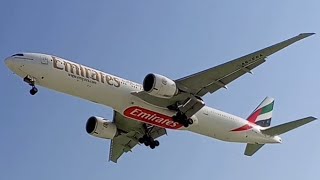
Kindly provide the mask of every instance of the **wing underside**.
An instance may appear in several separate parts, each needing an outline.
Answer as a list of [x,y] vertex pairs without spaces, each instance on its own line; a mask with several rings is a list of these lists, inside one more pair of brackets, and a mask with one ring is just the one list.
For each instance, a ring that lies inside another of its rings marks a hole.
[[[110,145],[109,160],[116,163],[119,158],[124,154],[122,153],[131,152],[134,147],[138,144],[139,144],[138,139],[144,135],[145,131],[143,127],[143,123],[133,120],[131,120],[123,116],[119,113],[115,111],[114,112],[114,122],[119,130],[120,133],[113,139],[111,141]],[[155,139],[165,134],[166,134],[166,130],[162,128],[157,127],[153,127],[150,133],[150,136]]]

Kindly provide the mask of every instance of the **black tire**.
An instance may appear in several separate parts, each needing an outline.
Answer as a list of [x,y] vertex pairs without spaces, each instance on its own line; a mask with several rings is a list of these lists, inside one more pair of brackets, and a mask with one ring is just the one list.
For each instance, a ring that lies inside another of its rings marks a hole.
[[179,122],[179,119],[175,114],[172,118],[174,122]]
[[155,140],[151,137],[148,138],[149,142],[153,142]]
[[156,147],[154,143],[151,143],[150,146],[151,149],[154,149]]
[[139,138],[138,140],[140,144],[143,144],[144,142],[144,138]]
[[157,140],[156,139],[153,143],[156,147],[160,145],[159,141]]
[[181,117],[181,119],[186,120],[189,118],[184,114],[182,114]]
[[35,95],[38,91],[39,90],[35,87],[33,87],[30,91],[30,92],[31,95]]
[[187,128],[189,125],[189,123],[188,122],[184,122],[183,125],[183,126]]
[[188,120],[188,124],[191,125],[193,124],[193,121],[190,117]]
[[144,142],[145,146],[147,146],[151,145],[150,141],[146,141]]

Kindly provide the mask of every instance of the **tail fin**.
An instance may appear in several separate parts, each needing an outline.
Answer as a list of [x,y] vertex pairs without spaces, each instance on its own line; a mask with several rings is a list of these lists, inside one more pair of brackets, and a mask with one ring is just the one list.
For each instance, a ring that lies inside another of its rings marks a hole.
[[269,127],[271,123],[272,114],[274,103],[274,99],[269,97],[266,97],[253,112],[247,119],[250,122],[258,125],[262,127]]

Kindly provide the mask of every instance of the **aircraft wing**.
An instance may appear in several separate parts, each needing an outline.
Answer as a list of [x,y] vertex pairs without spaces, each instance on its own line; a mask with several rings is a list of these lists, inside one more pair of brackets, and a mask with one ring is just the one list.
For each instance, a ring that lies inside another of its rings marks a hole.
[[[139,144],[138,139],[144,135],[145,131],[143,127],[143,123],[137,121],[131,120],[123,116],[119,113],[115,111],[114,112],[114,120],[113,120],[119,130],[120,134],[113,139],[111,140],[109,156],[109,161],[116,163],[122,154],[127,152],[131,152],[132,148],[138,144]],[[162,128],[157,127],[153,127],[152,131],[150,133],[151,137],[155,139],[165,134],[166,134],[166,130]]]
[[212,93],[216,91],[221,88],[226,88],[229,83],[240,77],[246,73],[251,73],[251,70],[265,62],[267,57],[288,46],[298,41],[314,34],[315,33],[303,33],[284,41],[252,53],[228,62],[206,70],[191,75],[177,80],[175,81],[180,89],[187,89],[191,93],[199,96],[203,96],[208,93]]
[[235,80],[243,75],[247,73],[251,73],[253,69],[265,62],[267,57],[292,44],[298,41],[314,34],[315,33],[301,33],[301,34],[276,44],[244,56],[225,63],[208,69],[185,77],[175,80],[176,83],[179,89],[182,90],[179,94],[169,99],[160,98],[150,95],[144,91],[136,92],[132,92],[132,94],[151,104],[153,104],[162,107],[167,107],[176,103],[177,102],[184,102],[192,96],[202,97],[208,93],[212,93],[222,88],[227,88],[227,84]]

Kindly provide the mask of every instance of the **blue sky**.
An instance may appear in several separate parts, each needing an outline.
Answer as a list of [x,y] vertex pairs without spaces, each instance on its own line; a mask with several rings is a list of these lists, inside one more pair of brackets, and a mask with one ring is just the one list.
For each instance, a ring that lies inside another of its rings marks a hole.
[[[221,90],[205,97],[206,104],[244,118],[268,95],[276,99],[272,124],[278,124],[311,115],[320,117],[319,84],[319,30],[320,4],[319,0],[301,1],[228,1],[220,2],[207,0],[199,1],[188,0],[142,1],[77,1],[12,0],[0,2],[0,60],[17,52],[38,52],[57,55],[140,83],[146,74],[152,72],[176,79],[222,63],[294,36],[302,32],[314,32],[318,34],[300,42],[268,58],[268,62],[254,71],[254,75],[247,75],[229,85],[229,90]],[[161,146],[154,150],[141,146],[134,148],[133,153],[125,154],[117,164],[107,162],[110,142],[87,135],[84,127],[88,116],[97,115],[112,119],[112,109],[43,88],[39,88],[40,92],[34,97],[29,95],[29,86],[11,72],[3,63],[0,67],[0,74],[2,78],[0,136],[0,177],[7,180],[24,179],[135,179],[149,177],[156,180],[171,179],[246,179],[250,178],[269,179],[317,179],[320,159],[319,122],[315,122],[282,136],[284,143],[280,145],[267,145],[252,157],[248,158],[243,155],[245,145],[221,142],[213,139],[188,132],[170,131],[168,136],[160,138]]]

